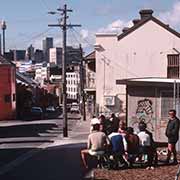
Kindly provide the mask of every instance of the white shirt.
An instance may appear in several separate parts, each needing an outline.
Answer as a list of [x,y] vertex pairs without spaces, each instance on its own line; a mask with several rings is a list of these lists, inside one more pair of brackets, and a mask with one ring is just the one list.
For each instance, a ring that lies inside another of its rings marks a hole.
[[151,144],[150,136],[144,131],[140,131],[142,132],[138,133],[138,136],[140,140],[140,142],[139,140],[140,146],[150,146]]

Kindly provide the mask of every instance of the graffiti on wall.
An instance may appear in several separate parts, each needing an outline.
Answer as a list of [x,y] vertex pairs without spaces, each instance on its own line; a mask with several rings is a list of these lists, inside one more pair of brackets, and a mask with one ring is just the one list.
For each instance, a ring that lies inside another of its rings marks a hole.
[[153,113],[153,109],[152,107],[153,103],[150,99],[144,98],[146,99],[140,100],[138,101],[137,104],[135,119],[134,117],[133,120],[132,125],[134,126],[138,126],[138,125],[140,121],[144,121],[147,125],[150,130],[153,131],[154,131],[153,125],[152,123]]

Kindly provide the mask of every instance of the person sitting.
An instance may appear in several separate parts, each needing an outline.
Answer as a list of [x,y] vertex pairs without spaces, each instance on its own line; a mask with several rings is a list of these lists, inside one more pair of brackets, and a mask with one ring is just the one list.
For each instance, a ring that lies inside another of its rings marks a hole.
[[88,139],[87,145],[87,149],[85,149],[81,150],[81,155],[84,167],[87,168],[88,168],[88,163],[87,165],[86,157],[88,154],[93,156],[98,155],[103,155],[105,152],[107,147],[110,143],[109,140],[105,134],[105,133],[100,131],[100,123],[98,121],[94,121],[93,124],[91,124],[93,128],[91,133],[89,134]]
[[145,121],[144,123],[143,121],[139,123],[139,128],[140,132],[138,133],[139,141],[140,139],[139,143],[140,147],[139,145],[139,153],[142,154],[147,154],[148,165],[147,169],[154,169],[153,165],[152,167],[153,158],[151,150],[152,150],[151,145],[151,139],[149,134],[147,133]]
[[101,124],[100,120],[97,118],[95,117],[97,116],[93,116],[93,117],[90,122],[90,134],[93,130],[93,125],[96,124]]
[[132,165],[132,164],[135,160],[139,152],[139,139],[138,135],[134,134],[134,129],[132,127],[128,127],[127,130],[126,138],[127,144],[127,148],[128,160],[130,164],[131,167]]
[[125,122],[121,120],[119,123],[119,128],[118,132],[124,137],[125,137],[127,133],[126,129],[127,131],[126,123]]
[[116,116],[113,112],[111,115],[110,121],[111,119],[112,125],[112,132],[114,132],[115,131],[118,126],[119,128],[119,123],[120,121],[118,117],[116,117]]
[[124,165],[127,166],[127,163],[125,159],[125,150],[124,146],[126,146],[127,142],[126,144],[125,139],[118,131],[118,127],[117,127],[113,129],[113,132],[107,137],[110,139],[111,145],[111,155],[113,155],[113,159],[115,160],[115,168],[118,168],[119,164],[118,164],[119,162]]
[[106,128],[107,130],[107,124],[108,122],[106,118],[103,114],[101,114],[98,119],[99,119],[101,125],[100,126],[100,131],[104,132],[107,136]]

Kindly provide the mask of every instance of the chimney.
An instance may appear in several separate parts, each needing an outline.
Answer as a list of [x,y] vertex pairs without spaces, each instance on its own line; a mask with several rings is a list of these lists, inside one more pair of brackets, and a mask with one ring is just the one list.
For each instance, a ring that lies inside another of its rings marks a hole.
[[140,19],[134,19],[133,22],[134,26],[135,25],[140,22]]
[[141,17],[141,19],[142,19],[151,17],[153,13],[153,10],[151,9],[142,9],[142,11],[141,9],[139,13]]
[[123,33],[127,32],[129,29],[128,27],[124,27],[122,30]]

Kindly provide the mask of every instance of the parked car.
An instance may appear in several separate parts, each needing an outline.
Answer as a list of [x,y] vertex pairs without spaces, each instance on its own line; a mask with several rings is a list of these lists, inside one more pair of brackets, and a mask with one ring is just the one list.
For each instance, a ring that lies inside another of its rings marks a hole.
[[30,114],[30,118],[33,120],[39,120],[43,119],[43,111],[41,107],[32,107],[31,110]]
[[72,113],[80,113],[79,105],[76,103],[72,103],[70,111]]
[[58,114],[58,109],[57,109],[53,106],[48,106],[47,108],[46,106],[45,113],[45,118],[49,119],[56,118],[58,117],[59,113]]

